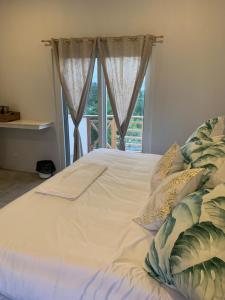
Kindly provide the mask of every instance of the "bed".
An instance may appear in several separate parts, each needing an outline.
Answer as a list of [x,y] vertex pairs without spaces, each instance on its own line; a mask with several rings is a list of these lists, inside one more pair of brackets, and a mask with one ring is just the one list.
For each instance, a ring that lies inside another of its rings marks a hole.
[[2,299],[39,300],[91,300],[122,299],[137,300],[141,299],[162,300],[183,300],[184,298],[171,289],[165,287],[147,275],[143,268],[143,260],[148,250],[152,235],[131,220],[146,202],[150,191],[150,180],[153,169],[160,155],[142,154],[112,150],[99,149],[85,156],[77,163],[72,165],[50,179],[53,186],[63,176],[74,169],[80,164],[87,165],[93,162],[107,166],[106,170],[75,200],[70,200],[57,196],[38,193],[36,188],[19,198],[0,210],[0,292],[3,296]]

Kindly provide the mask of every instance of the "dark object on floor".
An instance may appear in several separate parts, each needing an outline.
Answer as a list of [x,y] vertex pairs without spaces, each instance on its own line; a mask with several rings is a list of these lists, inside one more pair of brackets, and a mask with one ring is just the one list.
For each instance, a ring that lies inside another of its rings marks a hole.
[[43,161],[38,161],[36,166],[36,170],[39,174],[40,178],[45,179],[46,179],[52,176],[53,174],[56,170],[54,163],[50,160],[41,160]]

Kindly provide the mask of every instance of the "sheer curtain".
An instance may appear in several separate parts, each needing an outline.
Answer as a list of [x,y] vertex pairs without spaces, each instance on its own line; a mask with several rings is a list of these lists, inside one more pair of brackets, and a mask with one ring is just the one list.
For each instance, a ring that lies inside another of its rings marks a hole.
[[109,38],[98,38],[98,48],[105,78],[108,92],[112,108],[120,138],[120,143],[119,147],[121,150],[125,150],[125,137],[129,124],[144,77],[150,56],[151,56],[153,40],[151,36],[147,35],[146,36]]
[[57,68],[62,87],[65,97],[66,102],[72,118],[75,127],[74,132],[74,161],[78,159],[82,154],[82,147],[79,130],[79,125],[84,113],[85,107],[91,85],[96,55],[96,39],[67,39],[51,40]]

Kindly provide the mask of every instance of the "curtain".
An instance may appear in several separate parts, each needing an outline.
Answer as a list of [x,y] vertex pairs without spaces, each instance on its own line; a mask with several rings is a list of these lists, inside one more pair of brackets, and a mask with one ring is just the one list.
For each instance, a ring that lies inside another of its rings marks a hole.
[[119,149],[125,150],[125,137],[129,124],[136,102],[145,74],[149,59],[151,55],[153,40],[151,35],[145,35],[147,36],[108,38],[98,38],[98,48],[105,78],[108,92],[120,139]]
[[82,147],[79,129],[80,122],[83,116],[92,80],[96,54],[96,39],[76,39],[59,39],[58,41],[53,39],[51,41],[55,58],[57,69],[67,105],[75,127],[74,130],[74,162],[82,156]]

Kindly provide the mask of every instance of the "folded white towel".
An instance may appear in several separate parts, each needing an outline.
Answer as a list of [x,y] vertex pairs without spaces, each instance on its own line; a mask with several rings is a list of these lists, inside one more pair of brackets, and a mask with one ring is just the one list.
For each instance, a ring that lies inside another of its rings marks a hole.
[[102,174],[107,168],[105,165],[93,163],[84,164],[82,163],[77,163],[64,172],[63,176],[59,176],[62,174],[59,174],[40,185],[36,190],[37,193],[61,197],[66,199],[73,200],[77,199],[98,177],[102,175]]

